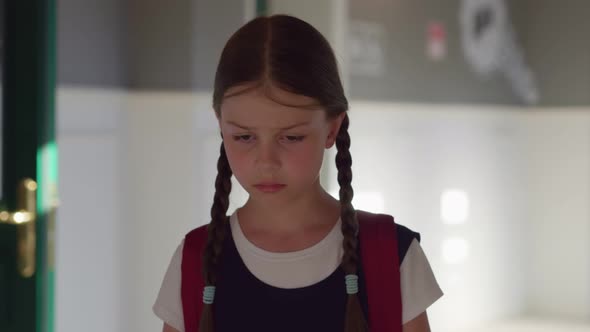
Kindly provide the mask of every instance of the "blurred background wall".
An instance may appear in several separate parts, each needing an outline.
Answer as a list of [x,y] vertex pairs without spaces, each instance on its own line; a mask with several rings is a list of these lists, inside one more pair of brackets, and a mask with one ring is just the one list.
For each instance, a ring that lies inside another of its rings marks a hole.
[[[60,206],[57,230],[57,331],[160,331],[162,323],[150,312],[171,254],[187,231],[208,221],[220,140],[210,102],[215,69],[223,44],[231,34],[259,11],[293,14],[310,22],[326,35],[337,53],[351,105],[351,132],[356,207],[391,213],[401,223],[422,233],[422,242],[445,296],[428,310],[433,331],[590,331],[590,97],[590,45],[588,41],[590,2],[579,0],[551,1],[509,0],[506,7],[514,39],[522,58],[503,50],[503,59],[521,59],[484,76],[476,72],[465,54],[461,18],[465,3],[457,0],[442,3],[419,0],[228,1],[182,0],[169,1],[59,0],[58,5],[58,141],[60,152]],[[523,84],[514,85],[527,69],[534,74],[532,88],[538,97],[534,103],[523,100]],[[325,186],[336,191],[334,167],[327,163],[322,175]],[[246,199],[243,190],[232,193],[232,210]]]

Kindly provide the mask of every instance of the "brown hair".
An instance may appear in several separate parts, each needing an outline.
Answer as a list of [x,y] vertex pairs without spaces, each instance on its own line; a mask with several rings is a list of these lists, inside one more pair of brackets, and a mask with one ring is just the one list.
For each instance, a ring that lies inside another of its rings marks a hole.
[[[220,107],[228,89],[241,85],[274,86],[293,93],[310,97],[317,101],[330,117],[335,117],[348,111],[348,104],[339,76],[336,58],[327,40],[311,25],[297,18],[285,15],[275,15],[268,17],[259,17],[249,22],[232,35],[223,50],[216,73],[213,97],[213,107],[217,115],[221,116]],[[350,146],[350,137],[348,133],[349,118],[345,115],[336,140],[337,151],[336,164],[338,171],[339,194],[340,198],[344,253],[341,265],[346,274],[356,274],[360,263],[357,251],[358,220],[351,202],[353,197]],[[203,261],[203,275],[207,286],[216,286],[216,274],[224,238],[229,229],[227,213],[232,174],[222,143],[218,166],[218,171],[214,201],[211,211],[211,222],[208,227],[209,234]],[[345,325],[345,332],[363,332],[368,329],[357,294],[348,295]],[[200,332],[214,332],[213,324],[212,305],[204,304],[199,328]],[[342,292],[346,290],[344,279],[342,281]]]

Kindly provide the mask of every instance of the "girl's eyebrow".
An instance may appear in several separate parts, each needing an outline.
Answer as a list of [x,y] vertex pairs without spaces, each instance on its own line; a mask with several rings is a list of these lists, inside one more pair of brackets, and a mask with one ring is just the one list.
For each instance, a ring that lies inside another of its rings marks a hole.
[[[297,123],[289,126],[278,128],[280,130],[287,130],[292,129],[298,127],[309,125],[311,123],[308,121],[304,122]],[[244,126],[232,121],[226,121],[227,124],[246,130],[251,130],[255,128],[251,127]]]

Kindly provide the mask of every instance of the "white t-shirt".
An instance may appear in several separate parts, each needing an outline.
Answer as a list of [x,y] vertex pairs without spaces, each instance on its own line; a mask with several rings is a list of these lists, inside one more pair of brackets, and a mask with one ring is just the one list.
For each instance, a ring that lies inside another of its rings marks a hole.
[[[236,212],[230,218],[231,232],[239,254],[249,271],[260,280],[272,286],[282,288],[294,288],[305,287],[316,283],[328,277],[340,264],[343,252],[342,243],[343,237],[340,220],[333,228],[327,236],[319,242],[311,247],[296,252],[282,253],[269,252],[257,247],[245,237],[240,227]],[[413,239],[400,265],[400,274],[402,305],[402,320],[404,324],[418,316],[443,295],[425,255],[418,241]],[[183,246],[183,240],[174,253],[165,275],[157,298],[153,307],[154,313],[166,323],[179,331],[184,332],[184,322],[181,295],[181,269]]]

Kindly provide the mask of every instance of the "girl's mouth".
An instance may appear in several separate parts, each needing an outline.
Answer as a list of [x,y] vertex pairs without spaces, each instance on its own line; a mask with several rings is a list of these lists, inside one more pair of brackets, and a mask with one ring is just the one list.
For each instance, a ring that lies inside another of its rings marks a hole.
[[274,193],[279,191],[283,189],[283,188],[287,186],[285,184],[271,183],[260,183],[253,186],[262,192],[267,193]]

